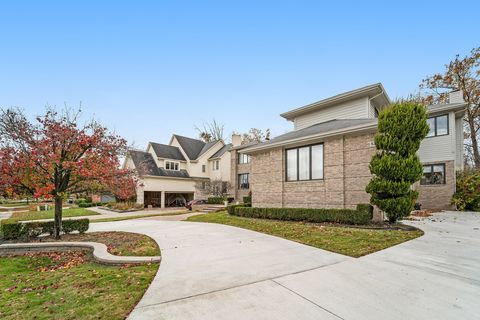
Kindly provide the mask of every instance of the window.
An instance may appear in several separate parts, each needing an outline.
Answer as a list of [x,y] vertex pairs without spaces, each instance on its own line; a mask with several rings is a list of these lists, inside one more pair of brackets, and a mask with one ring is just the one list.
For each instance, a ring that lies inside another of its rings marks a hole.
[[202,165],[202,172],[205,173],[206,171],[206,165]]
[[178,171],[179,169],[179,164],[178,162],[166,161],[165,162],[165,169],[168,170],[173,170]]
[[212,170],[217,171],[215,170],[219,170],[219,166],[220,160],[214,160],[212,163]]
[[446,183],[445,170],[445,164],[433,164],[431,165],[424,165],[423,168],[423,176],[420,181],[421,185],[435,185],[444,184]]
[[286,150],[286,177],[287,181],[291,181],[314,180],[323,179],[323,144],[318,144],[316,145],[308,146]]
[[430,128],[430,130],[426,137],[429,137],[440,136],[449,134],[449,128],[448,115],[440,115],[442,116],[438,116],[427,118],[427,122]]
[[240,164],[246,164],[250,163],[250,157],[249,155],[240,153],[239,155],[238,162]]
[[238,177],[238,188],[241,189],[249,189],[249,174],[247,173],[243,174],[239,174]]

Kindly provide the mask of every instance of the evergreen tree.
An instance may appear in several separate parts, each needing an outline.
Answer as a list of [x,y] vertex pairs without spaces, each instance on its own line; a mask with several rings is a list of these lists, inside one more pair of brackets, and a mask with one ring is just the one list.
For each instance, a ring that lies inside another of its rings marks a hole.
[[392,105],[380,113],[378,123],[378,132],[375,137],[375,144],[378,151],[373,157],[370,163],[370,169],[373,177],[365,189],[371,196],[371,203],[386,213],[389,220],[392,224],[402,217],[408,216],[413,208],[415,199],[418,198],[418,192],[412,189],[412,185],[423,176],[423,167],[416,153],[420,146],[421,141],[425,138],[429,130],[427,122],[427,113],[425,107],[415,102],[399,102]]

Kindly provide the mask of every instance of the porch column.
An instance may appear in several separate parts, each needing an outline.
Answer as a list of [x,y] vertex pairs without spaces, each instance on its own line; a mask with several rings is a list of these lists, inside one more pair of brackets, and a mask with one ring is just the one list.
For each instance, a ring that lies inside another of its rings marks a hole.
[[161,208],[165,208],[165,191],[161,191]]

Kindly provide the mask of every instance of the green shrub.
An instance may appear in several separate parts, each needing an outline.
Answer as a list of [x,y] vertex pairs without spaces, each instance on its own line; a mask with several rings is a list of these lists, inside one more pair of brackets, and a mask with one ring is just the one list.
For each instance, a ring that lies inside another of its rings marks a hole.
[[243,198],[243,203],[246,204],[251,204],[252,202],[251,196],[246,196],[244,197]]
[[245,204],[231,205],[227,206],[227,211],[228,213],[233,215],[235,214],[234,210],[236,209],[234,208],[243,207],[251,207],[251,204],[247,203]]
[[77,199],[73,202],[78,205],[78,204],[82,203],[86,203],[87,202],[86,199],[82,198],[78,198],[80,199]]
[[463,211],[468,210],[472,211],[476,211],[480,210],[480,170],[471,170],[457,173],[456,182],[456,191],[452,198],[452,204],[456,205],[457,209]]
[[[7,222],[3,221],[1,227],[3,235],[3,239],[8,240],[15,240],[25,238],[35,238],[43,234],[48,234],[53,235],[54,231],[54,221],[42,221],[22,223],[23,222]],[[67,234],[76,231],[80,233],[84,233],[88,230],[89,226],[89,219],[77,219],[75,220],[66,220],[62,221],[62,231]]]
[[356,209],[357,211],[368,212],[370,215],[370,219],[373,219],[373,213],[374,209],[372,205],[370,204],[357,204]]
[[372,158],[370,165],[370,171],[373,176],[365,190],[371,195],[370,202],[376,205],[387,214],[389,220],[392,224],[398,219],[409,215],[413,208],[415,201],[418,197],[418,192],[411,189],[411,185],[420,179],[423,174],[423,168],[417,153],[421,142],[430,130],[426,120],[427,118],[426,108],[420,104],[411,102],[400,102],[392,105],[380,113],[378,123],[378,132],[375,136],[375,144],[378,151]]
[[223,204],[226,199],[225,197],[210,197],[207,199],[207,203],[210,204]]
[[79,203],[78,206],[80,208],[87,208],[95,206],[95,204],[93,203],[86,202],[82,203]]
[[77,219],[73,220],[66,220],[62,221],[62,228],[63,232],[67,234],[77,231],[82,234],[86,232],[88,230],[89,226],[89,219]]
[[3,235],[3,239],[8,240],[13,240],[21,238],[23,235],[22,230],[23,232],[23,228],[22,224],[14,222],[15,223],[6,223],[4,220],[1,225]]
[[270,219],[292,221],[304,221],[316,223],[326,222],[348,224],[366,224],[371,220],[371,216],[370,212],[351,209],[324,209],[302,208],[255,208],[251,207],[237,206],[232,211],[234,215],[252,218]]

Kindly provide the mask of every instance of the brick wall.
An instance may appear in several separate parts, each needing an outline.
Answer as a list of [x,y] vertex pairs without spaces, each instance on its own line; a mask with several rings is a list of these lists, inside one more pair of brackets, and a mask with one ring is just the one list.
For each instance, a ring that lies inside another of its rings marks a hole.
[[433,162],[427,164],[445,163],[446,179],[446,183],[441,185],[420,185],[418,182],[415,186],[419,193],[419,197],[418,202],[422,204],[422,209],[452,209],[456,208],[451,204],[451,198],[455,191],[456,180],[455,173],[454,161],[444,161],[442,162]]
[[[247,164],[238,164],[238,151],[232,149],[231,154],[231,182],[233,190],[234,190],[233,195],[236,201],[243,201],[243,197],[249,196],[250,189],[239,189],[238,186],[239,186],[238,179],[238,175],[244,173],[248,173],[250,174],[251,170],[251,163]],[[251,179],[251,175],[248,178]],[[249,182],[251,185],[251,180]]]
[[353,137],[347,136],[324,141],[324,180],[285,182],[285,154],[283,147],[252,155],[251,170],[251,185],[253,205],[259,207],[294,207],[327,208],[353,208],[359,203],[369,203],[369,196],[365,191],[365,187],[371,177],[368,166],[371,158],[375,151],[375,147],[371,143],[373,139],[373,133]]

